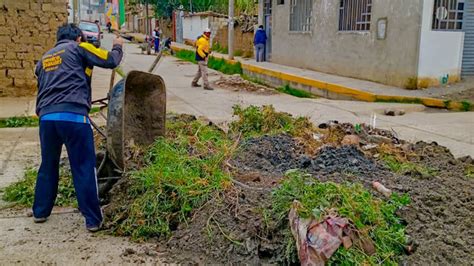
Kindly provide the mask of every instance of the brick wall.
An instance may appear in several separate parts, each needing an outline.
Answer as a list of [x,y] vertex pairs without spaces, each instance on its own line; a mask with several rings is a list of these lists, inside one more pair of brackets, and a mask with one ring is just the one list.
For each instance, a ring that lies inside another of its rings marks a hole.
[[58,26],[67,21],[67,0],[0,0],[0,96],[26,96],[35,94],[36,90],[36,80],[34,76],[34,67],[36,63],[46,51],[54,46],[56,39],[56,33]]

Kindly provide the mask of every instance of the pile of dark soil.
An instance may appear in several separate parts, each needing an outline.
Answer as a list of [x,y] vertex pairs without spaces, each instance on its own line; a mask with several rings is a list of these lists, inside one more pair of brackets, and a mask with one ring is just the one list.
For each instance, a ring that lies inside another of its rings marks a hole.
[[280,175],[289,169],[298,168],[302,156],[302,152],[297,145],[296,142],[290,135],[284,134],[271,136],[267,135],[256,138],[251,138],[242,142],[240,146],[240,150],[232,161],[232,164],[241,172],[259,171],[263,173],[272,174],[278,173]]
[[329,174],[336,173],[361,174],[373,172],[383,169],[373,161],[365,157],[365,156],[356,146],[348,146],[336,147],[328,146],[321,149],[319,154],[314,158],[302,165],[304,170],[304,166],[308,165],[307,172],[314,173],[320,173]]

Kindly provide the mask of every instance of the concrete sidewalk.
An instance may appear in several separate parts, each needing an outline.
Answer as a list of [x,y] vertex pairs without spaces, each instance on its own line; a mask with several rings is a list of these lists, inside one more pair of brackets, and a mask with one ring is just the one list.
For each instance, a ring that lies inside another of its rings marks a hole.
[[[467,84],[459,84],[454,86],[446,87],[433,88],[422,90],[410,90],[357,79],[328,74],[315,71],[281,65],[269,62],[258,63],[252,59],[247,59],[235,56],[235,60],[228,62],[240,62],[245,75],[257,78],[275,87],[282,86],[288,84],[293,87],[305,90],[322,97],[330,99],[345,100],[356,100],[370,102],[385,102],[418,103],[430,107],[453,109],[454,110],[464,110],[465,106],[462,103],[441,98],[443,94],[459,92],[471,88],[470,84],[474,85],[473,80],[469,80]],[[173,43],[173,50],[187,50],[194,51],[193,47],[177,43]],[[227,55],[216,53],[212,53],[213,57],[227,59]]]

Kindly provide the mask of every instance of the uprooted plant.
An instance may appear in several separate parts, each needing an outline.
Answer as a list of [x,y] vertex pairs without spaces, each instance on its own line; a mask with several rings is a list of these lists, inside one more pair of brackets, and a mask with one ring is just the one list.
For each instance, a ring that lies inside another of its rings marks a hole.
[[129,174],[126,192],[128,198],[125,206],[115,206],[123,202],[115,202],[113,207],[106,211],[109,221],[108,225],[116,235],[129,235],[134,239],[146,239],[152,237],[168,237],[179,223],[185,223],[193,211],[220,192],[230,186],[230,180],[228,174],[224,171],[223,162],[228,157],[232,144],[221,130],[216,127],[207,125],[200,121],[195,120],[189,123],[181,121],[168,123],[168,136],[157,140],[150,148],[145,159],[146,163],[145,167]]

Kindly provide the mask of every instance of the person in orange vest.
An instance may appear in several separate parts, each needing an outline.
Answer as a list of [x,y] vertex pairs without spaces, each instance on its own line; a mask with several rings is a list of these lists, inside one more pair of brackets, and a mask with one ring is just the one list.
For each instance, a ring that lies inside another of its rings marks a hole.
[[214,90],[210,86],[208,80],[208,73],[207,68],[208,58],[211,52],[210,49],[210,41],[211,31],[209,28],[204,31],[203,35],[199,37],[195,44],[196,48],[196,54],[195,58],[198,64],[198,70],[192,82],[192,87],[202,87],[198,83],[199,79],[202,77],[204,88],[206,90]]

